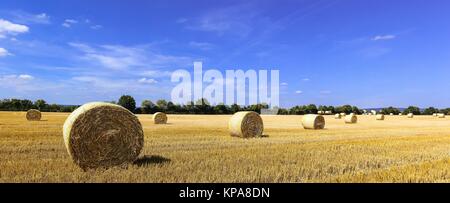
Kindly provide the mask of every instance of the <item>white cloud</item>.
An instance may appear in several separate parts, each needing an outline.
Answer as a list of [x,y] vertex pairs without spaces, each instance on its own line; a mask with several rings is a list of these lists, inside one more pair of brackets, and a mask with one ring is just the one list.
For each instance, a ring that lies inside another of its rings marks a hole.
[[213,44],[205,42],[198,42],[192,41],[188,44],[192,47],[203,50],[209,50],[213,48],[214,46]]
[[300,90],[298,90],[294,92],[296,93],[294,94],[302,94],[304,92]]
[[34,77],[30,75],[25,74],[21,75],[16,75],[12,74],[14,75],[5,75],[1,76],[0,74],[0,82],[2,83],[6,83],[8,85],[21,84],[26,83],[26,82],[34,79]]
[[154,84],[158,83],[155,79],[149,78],[142,78],[138,80],[139,83],[150,84]]
[[80,58],[97,65],[99,64],[106,68],[114,70],[126,70],[133,67],[136,71],[136,68],[144,69],[147,71],[157,68],[161,68],[169,66],[172,68],[181,68],[178,66],[184,66],[191,65],[193,60],[188,57],[181,57],[156,53],[149,49],[149,47],[144,45],[136,46],[107,45],[93,46],[80,43],[69,43],[69,45],[80,50],[84,55]]
[[32,80],[35,78],[33,76],[26,74],[22,74],[18,76],[18,79],[23,80]]
[[5,49],[0,47],[0,57],[4,57],[10,55],[11,55],[8,50]]
[[103,26],[101,25],[94,25],[89,27],[92,28],[90,29],[97,30],[103,28]]
[[394,35],[378,35],[372,38],[373,41],[386,40],[391,40],[396,38],[396,36]]
[[19,24],[16,24],[6,20],[2,19],[0,19],[0,38],[3,38],[7,36],[8,35],[15,35],[28,32],[29,30],[29,28],[27,26]]
[[229,34],[242,37],[248,36],[253,29],[252,25],[256,23],[254,22],[259,19],[256,11],[254,11],[254,7],[241,5],[236,6],[228,7],[209,11],[197,18],[195,18],[187,23],[185,27],[188,29],[209,32],[214,32],[218,34],[218,35]]
[[286,86],[289,84],[285,82],[284,82],[279,85]]
[[311,80],[308,78],[303,78],[302,81],[307,82]]
[[74,24],[78,23],[78,21],[73,19],[66,19],[62,24],[63,27],[65,27],[69,28]]
[[66,19],[65,22],[68,23],[75,24],[79,22],[76,20],[70,19]]
[[29,13],[24,11],[18,10],[10,12],[13,17],[14,21],[21,23],[28,24],[32,23],[37,24],[50,24],[50,16],[46,13],[41,13],[37,14]]

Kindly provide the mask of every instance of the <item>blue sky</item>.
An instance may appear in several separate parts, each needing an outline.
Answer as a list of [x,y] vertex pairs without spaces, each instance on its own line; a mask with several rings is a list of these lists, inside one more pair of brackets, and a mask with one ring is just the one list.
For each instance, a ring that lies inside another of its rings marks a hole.
[[3,0],[0,6],[0,98],[13,98],[44,99],[51,103],[70,104],[81,104],[86,102],[116,100],[121,94],[131,94],[139,102],[145,99],[155,100],[161,98],[170,99],[170,91],[176,84],[170,82],[170,72],[179,68],[192,70],[194,61],[203,61],[203,69],[279,69],[281,86],[280,101],[282,107],[312,103],[328,105],[350,104],[368,108],[390,106],[405,107],[409,105],[444,107],[450,107],[450,36],[450,2],[443,1],[323,0],[269,1],[265,0],[241,1],[200,1],[175,0],[167,1],[89,1],[85,0],[69,1],[53,1]]

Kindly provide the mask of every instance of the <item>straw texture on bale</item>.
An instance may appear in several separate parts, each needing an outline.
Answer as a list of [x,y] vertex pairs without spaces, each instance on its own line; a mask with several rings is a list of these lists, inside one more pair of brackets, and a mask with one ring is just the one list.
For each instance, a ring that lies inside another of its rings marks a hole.
[[118,105],[100,102],[95,102],[86,104],[73,111],[66,120],[63,127],[63,134],[65,145],[69,154],[75,163],[83,169],[108,168],[114,166],[123,166],[136,160],[142,149],[144,144],[144,136],[141,124],[136,116],[126,109]]
[[38,110],[35,109],[31,109],[27,111],[26,115],[26,119],[29,121],[37,121],[41,120],[41,112]]
[[445,118],[446,117],[444,113],[440,113],[436,116],[438,116],[438,118]]
[[155,112],[157,113],[153,114],[153,118],[154,124],[166,124],[168,119],[166,114],[161,112]]
[[384,114],[379,114],[376,116],[376,120],[384,120],[385,118]]
[[357,123],[357,116],[355,115],[347,115],[345,118],[345,123],[350,123],[348,124]]
[[258,113],[251,111],[242,111],[236,113],[231,117],[229,121],[228,126],[230,133],[231,136],[240,137],[245,138],[260,137],[262,136],[263,130],[264,128],[262,119]]
[[413,118],[414,116],[414,114],[412,113],[410,113],[406,116],[409,118]]
[[325,120],[323,116],[319,115],[311,114],[307,114],[309,115],[304,115],[302,119],[302,124],[305,130],[306,129],[324,129],[325,125]]
[[335,114],[335,119],[341,119],[341,115],[339,114]]

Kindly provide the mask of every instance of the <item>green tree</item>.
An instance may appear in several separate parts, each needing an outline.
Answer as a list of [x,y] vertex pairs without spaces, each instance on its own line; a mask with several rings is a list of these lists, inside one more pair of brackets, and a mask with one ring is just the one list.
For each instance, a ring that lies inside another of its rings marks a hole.
[[35,101],[34,106],[39,110],[43,110],[47,109],[48,105],[46,101],[42,99],[39,99]]
[[406,109],[405,109],[403,113],[406,114],[413,113],[415,115],[419,115],[421,114],[420,109],[419,107],[411,106],[410,106]]
[[119,105],[127,109],[132,112],[135,112],[136,106],[136,102],[134,98],[132,96],[128,95],[124,95],[119,98],[118,105]]
[[435,113],[439,113],[440,112],[439,109],[433,107],[429,107],[429,108],[424,109],[423,114],[426,115],[431,115]]
[[167,101],[163,99],[160,99],[159,101],[158,99],[156,103],[159,108],[163,111],[167,110]]
[[154,110],[155,105],[152,101],[148,100],[143,100],[141,103],[141,113],[146,114],[152,113],[153,108]]

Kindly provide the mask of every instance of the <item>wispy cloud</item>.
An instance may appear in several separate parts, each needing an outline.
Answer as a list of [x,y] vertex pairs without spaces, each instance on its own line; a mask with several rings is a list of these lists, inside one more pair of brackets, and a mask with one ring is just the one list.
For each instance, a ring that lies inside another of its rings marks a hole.
[[8,35],[13,35],[13,36],[18,34],[25,33],[29,31],[29,29],[26,25],[16,24],[9,21],[8,20],[0,19],[0,38],[3,38],[7,36]]
[[78,22],[77,20],[71,19],[66,19],[62,24],[63,27],[70,28],[73,24],[77,24]]
[[373,41],[387,40],[391,40],[396,38],[396,35],[378,35],[372,38]]
[[208,11],[200,16],[192,19],[188,24],[186,21],[182,22],[187,25],[186,26],[187,29],[208,32],[213,32],[219,35],[229,34],[231,35],[243,37],[248,35],[252,30],[252,23],[255,23],[255,18],[257,17],[257,13],[251,9],[248,5],[240,5],[236,6],[228,7]]
[[209,50],[213,48],[214,46],[213,44],[205,42],[201,42],[191,41],[189,44],[191,47],[202,50]]
[[6,48],[1,48],[0,46],[0,57],[3,57],[11,55],[8,50],[4,49]]
[[283,82],[279,85],[283,86],[287,86],[289,84],[285,82]]
[[20,10],[16,10],[10,12],[11,15],[13,20],[18,23],[29,24],[51,24],[50,17],[47,13],[40,13],[36,14],[30,13]]
[[138,81],[139,83],[148,84],[154,84],[158,83],[155,79],[149,78],[144,78],[146,77],[139,79]]
[[294,94],[302,94],[304,92],[300,90],[298,90],[294,92],[296,93]]
[[82,52],[81,60],[82,59],[112,70],[125,70],[131,68],[138,68],[149,70],[170,66],[174,66],[173,68],[177,68],[176,66],[183,66],[192,64],[192,59],[188,57],[180,56],[166,55],[154,52],[146,45],[129,46],[113,45],[107,45],[93,46],[81,43],[70,43],[68,44]]
[[308,78],[303,78],[302,81],[307,82],[311,80]]
[[97,30],[103,28],[103,26],[101,25],[94,25],[89,27],[92,28],[90,29]]

